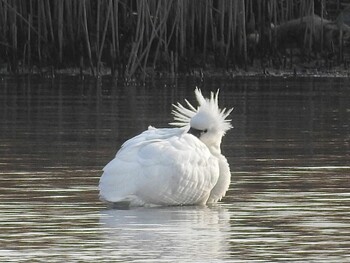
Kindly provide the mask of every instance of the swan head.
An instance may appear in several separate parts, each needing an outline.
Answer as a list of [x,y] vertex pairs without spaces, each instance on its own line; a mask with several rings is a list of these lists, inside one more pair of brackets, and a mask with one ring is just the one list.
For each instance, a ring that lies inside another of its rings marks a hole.
[[218,105],[218,98],[219,90],[215,93],[211,92],[210,98],[204,98],[200,89],[196,88],[195,93],[198,104],[197,109],[185,99],[188,109],[179,103],[173,105],[174,109],[172,112],[175,122],[169,123],[172,125],[184,127],[188,130],[188,132],[197,137],[212,151],[220,152],[220,146],[222,138],[228,130],[232,128],[230,122],[231,120],[226,119],[233,109],[226,110],[226,108],[220,109]]

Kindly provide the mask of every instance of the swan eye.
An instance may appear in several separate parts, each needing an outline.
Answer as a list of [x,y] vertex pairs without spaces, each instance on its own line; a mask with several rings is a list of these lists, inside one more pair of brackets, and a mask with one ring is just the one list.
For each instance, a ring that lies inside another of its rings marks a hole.
[[208,130],[206,129],[202,131],[204,132],[202,133],[207,133]]

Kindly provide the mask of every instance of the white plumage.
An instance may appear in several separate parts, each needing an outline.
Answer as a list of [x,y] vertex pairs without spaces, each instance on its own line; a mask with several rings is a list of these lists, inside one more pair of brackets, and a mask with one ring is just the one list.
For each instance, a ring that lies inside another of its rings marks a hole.
[[157,129],[150,126],[147,130],[125,142],[117,153],[114,159],[103,168],[104,172],[100,179],[99,189],[101,199],[109,203],[126,204],[131,206],[160,205],[202,205],[219,201],[225,194],[229,187],[231,174],[227,160],[221,153],[220,146],[222,138],[227,130],[231,128],[230,120],[225,120],[232,110],[220,110],[218,106],[218,92],[212,93],[210,98],[205,99],[197,87],[195,93],[199,105],[196,109],[186,100],[187,108],[178,103],[173,111],[175,122],[170,123],[180,128],[167,128]]

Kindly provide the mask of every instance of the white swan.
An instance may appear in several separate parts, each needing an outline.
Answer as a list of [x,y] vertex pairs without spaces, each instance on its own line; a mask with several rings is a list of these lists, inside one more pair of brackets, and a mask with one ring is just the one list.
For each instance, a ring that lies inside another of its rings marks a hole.
[[157,129],[153,127],[134,137],[125,142],[117,153],[114,159],[103,168],[104,172],[99,180],[100,200],[110,203],[125,204],[129,206],[175,205],[202,205],[219,201],[225,194],[229,187],[231,174],[227,160],[221,153],[220,145],[223,136],[231,127],[230,120],[225,120],[233,109],[218,109],[218,90],[215,94],[211,92],[211,98],[204,98],[200,90],[196,87],[195,94],[199,105],[197,109],[186,100],[188,109],[178,103],[173,111],[175,122],[170,124],[180,128],[167,128]]

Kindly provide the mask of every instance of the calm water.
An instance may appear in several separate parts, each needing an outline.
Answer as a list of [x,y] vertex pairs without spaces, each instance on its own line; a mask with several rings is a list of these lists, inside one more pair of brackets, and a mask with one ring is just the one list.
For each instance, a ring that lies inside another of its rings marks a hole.
[[[0,262],[276,262],[284,261],[307,262],[350,262],[350,80],[338,78],[266,79],[208,79],[203,82],[197,79],[184,78],[175,82],[164,80],[144,85],[117,85],[106,79],[99,84],[92,80],[81,82],[73,76],[51,79],[1,77],[0,85]],[[151,209],[109,210],[98,200],[97,185],[103,166],[112,158],[122,142],[144,130],[150,124],[159,127],[168,127],[167,123],[171,121],[171,104],[186,98],[194,102],[193,91],[196,84],[205,90],[221,89],[220,104],[235,109],[232,115],[234,128],[224,138],[222,148],[230,163],[232,172],[232,184],[227,196],[221,203],[213,207],[176,207]]]

